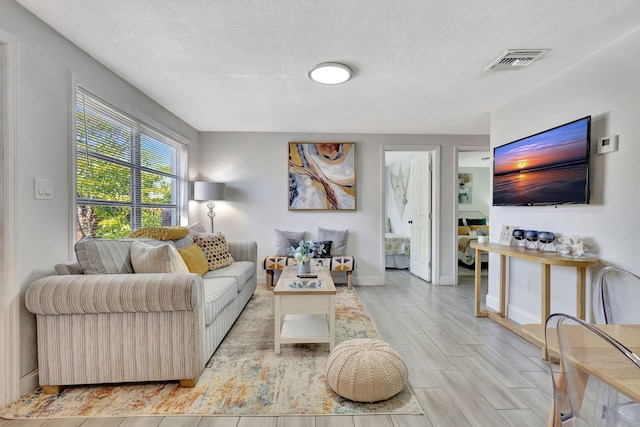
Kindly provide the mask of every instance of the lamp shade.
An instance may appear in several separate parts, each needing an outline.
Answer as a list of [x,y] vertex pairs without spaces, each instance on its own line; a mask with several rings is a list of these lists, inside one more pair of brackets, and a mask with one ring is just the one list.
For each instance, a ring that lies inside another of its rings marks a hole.
[[200,201],[221,200],[225,200],[225,183],[221,183],[202,181],[195,181],[193,191],[193,200]]

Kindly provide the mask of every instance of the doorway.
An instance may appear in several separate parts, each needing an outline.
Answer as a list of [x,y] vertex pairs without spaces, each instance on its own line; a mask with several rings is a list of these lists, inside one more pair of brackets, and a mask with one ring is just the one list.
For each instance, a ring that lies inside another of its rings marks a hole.
[[438,212],[439,200],[439,173],[440,146],[382,146],[383,167],[382,178],[381,216],[383,225],[382,235],[382,264],[385,268],[408,269],[413,274],[428,282],[435,283],[439,276],[437,248],[439,244],[439,217],[433,213]]
[[[482,260],[475,260],[475,252],[468,245],[478,231],[474,228],[488,229],[490,222],[491,192],[490,188],[491,182],[491,154],[488,147],[480,146],[471,147],[457,147],[455,151],[456,155],[455,181],[457,185],[456,192],[455,227],[457,231],[454,244],[456,253],[454,259],[456,263],[454,270],[456,274],[455,284],[470,284],[475,274],[474,270],[475,262],[481,262],[483,277],[488,273],[488,254],[483,254]],[[477,227],[483,223],[487,226]]]

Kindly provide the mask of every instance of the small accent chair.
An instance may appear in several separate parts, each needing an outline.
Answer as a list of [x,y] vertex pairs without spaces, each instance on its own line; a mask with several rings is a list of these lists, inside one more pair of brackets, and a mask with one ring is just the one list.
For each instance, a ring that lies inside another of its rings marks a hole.
[[[640,358],[619,342],[597,328],[573,316],[559,313],[551,315],[546,321],[545,334],[548,352],[551,344],[557,341],[560,352],[560,364],[550,363],[553,385],[553,401],[555,417],[552,426],[557,427],[569,425],[576,426],[640,426],[639,422],[626,416],[620,409],[620,400],[630,400],[592,376],[588,376],[579,369],[580,364],[586,361],[619,365],[621,369],[640,369]],[[599,351],[593,351],[595,347],[600,347]],[[586,347],[583,343],[590,343]],[[608,389],[604,394],[603,389]]]
[[605,266],[598,271],[593,281],[592,290],[593,302],[592,306],[595,317],[595,323],[620,324],[636,324],[640,323],[640,310],[638,310],[637,304],[640,299],[640,277],[632,272],[617,267],[609,266]]

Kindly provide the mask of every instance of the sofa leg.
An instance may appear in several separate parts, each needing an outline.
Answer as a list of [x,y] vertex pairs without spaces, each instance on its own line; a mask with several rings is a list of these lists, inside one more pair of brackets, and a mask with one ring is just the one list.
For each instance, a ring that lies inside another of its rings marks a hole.
[[195,387],[196,384],[198,379],[197,378],[195,379],[188,379],[180,380],[180,387],[183,388],[191,388]]
[[58,394],[66,388],[65,386],[57,385],[50,385],[48,386],[42,386],[43,392],[45,395],[49,395]]
[[272,289],[273,287],[273,283],[274,271],[272,270],[268,270],[266,271],[267,289]]
[[347,276],[348,289],[351,290],[352,290],[352,275],[353,271],[348,271],[346,272]]

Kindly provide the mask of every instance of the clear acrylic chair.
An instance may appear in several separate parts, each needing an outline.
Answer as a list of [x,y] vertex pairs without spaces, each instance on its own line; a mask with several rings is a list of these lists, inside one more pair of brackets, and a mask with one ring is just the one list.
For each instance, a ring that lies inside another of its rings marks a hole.
[[605,266],[599,270],[593,280],[592,293],[592,305],[595,323],[620,324],[636,324],[640,323],[640,310],[638,310],[638,304],[640,301],[640,276],[626,270],[617,267],[609,266]]
[[[620,402],[629,400],[593,376],[589,376],[579,367],[585,364],[595,366],[610,364],[627,369],[640,369],[640,358],[620,343],[594,326],[572,316],[558,313],[550,315],[546,322],[545,333],[547,349],[551,357],[558,356],[560,360],[559,364],[550,363],[553,382],[553,400],[555,415],[553,427],[568,426],[640,426],[640,422],[626,416],[627,411],[620,411]],[[554,355],[551,349],[557,345],[560,353]]]

